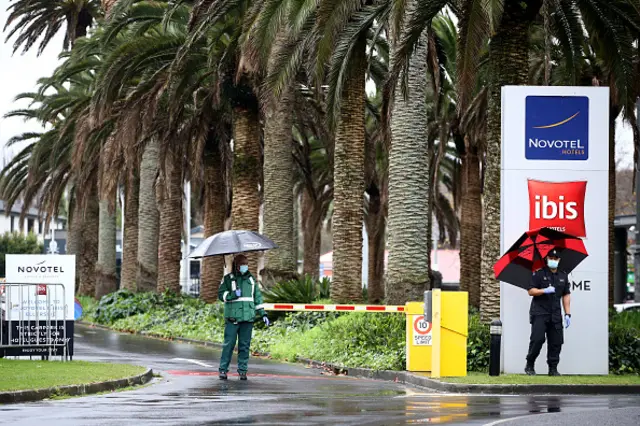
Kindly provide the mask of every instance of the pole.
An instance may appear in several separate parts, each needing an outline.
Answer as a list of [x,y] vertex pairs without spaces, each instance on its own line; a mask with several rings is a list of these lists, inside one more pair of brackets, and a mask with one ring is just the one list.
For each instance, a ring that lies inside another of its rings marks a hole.
[[[636,180],[635,184],[636,206],[635,237],[634,264],[634,298],[635,302],[640,302],[640,155],[638,155],[638,159],[636,159],[635,170]],[[640,118],[640,97],[636,104],[636,118]],[[638,122],[638,131],[640,131],[640,122]],[[640,147],[634,147],[634,151],[640,149]]]
[[123,257],[124,255],[124,239],[125,217],[125,199],[124,188],[123,191],[119,191],[119,196],[121,204],[121,253]]
[[184,185],[185,200],[184,215],[185,215],[184,222],[185,235],[184,239],[183,262],[183,268],[182,284],[183,290],[190,291],[190,261],[188,257],[190,253],[190,222],[191,210],[190,206],[191,196],[191,187],[190,182],[186,181]]
[[490,342],[490,355],[489,376],[500,376],[500,359],[501,343],[502,325],[501,320],[497,319],[492,321],[490,328],[491,341]]

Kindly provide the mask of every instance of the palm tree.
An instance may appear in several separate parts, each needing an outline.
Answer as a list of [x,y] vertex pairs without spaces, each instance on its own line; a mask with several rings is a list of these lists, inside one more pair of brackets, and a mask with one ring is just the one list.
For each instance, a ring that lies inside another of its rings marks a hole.
[[[189,35],[187,26],[189,19],[190,8],[181,4],[171,5],[142,1],[120,13],[114,13],[107,32],[110,39],[123,32],[125,40],[106,61],[95,100],[96,109],[107,115],[120,111],[121,134],[116,134],[127,163],[136,163],[138,156],[142,156],[141,179],[140,226],[138,257],[149,261],[140,263],[139,286],[149,287],[155,279],[154,272],[147,267],[158,265],[157,289],[179,291],[180,238],[182,231],[182,182],[189,176],[197,181],[220,182],[209,175],[212,151],[225,152],[226,135],[213,129],[223,127],[227,120],[218,113],[219,100],[229,98],[228,91],[234,89],[233,74],[229,72],[229,52],[235,51],[235,44],[225,45],[228,34],[236,29],[233,17],[195,35]],[[205,204],[205,218],[217,217],[218,213],[206,210],[210,208],[222,209],[224,218],[224,203]],[[210,65],[212,58],[222,58],[220,69],[211,73]],[[157,194],[160,208],[158,225],[156,209],[148,193]],[[148,246],[159,226],[159,236],[155,236],[156,245]],[[202,290],[208,294],[216,291],[212,285]],[[244,93],[237,89],[236,100],[242,100]],[[206,156],[207,163],[202,174],[202,162]],[[149,232],[150,239],[143,239],[142,234]],[[219,232],[223,228],[211,229],[206,232]],[[152,253],[155,248],[157,259]],[[137,31],[141,26],[145,31]]]
[[139,194],[137,249],[137,263],[136,282],[138,291],[155,291],[157,287],[158,262],[159,212],[156,200],[156,183],[158,175],[159,159],[159,141],[155,137],[150,139],[144,148],[140,164],[140,189]]
[[[211,235],[224,230],[227,200],[225,188],[225,172],[222,148],[223,142],[217,139],[215,133],[211,132],[205,146],[204,165],[204,221],[205,235]],[[217,299],[217,292],[220,279],[224,273],[224,263],[222,257],[209,257],[202,260],[201,298],[208,303],[214,303]]]
[[[222,97],[233,106],[232,123],[234,161],[233,159],[232,220],[234,229],[259,230],[261,195],[259,191],[262,180],[262,158],[261,147],[262,129],[260,123],[260,106],[256,93],[255,64],[243,52],[241,43],[248,5],[247,0],[222,0],[210,1],[200,0],[194,6],[190,24],[191,33],[187,48],[195,42],[201,40],[207,32],[221,26],[228,26],[229,30],[226,34],[228,41],[221,55],[221,63],[218,68],[220,93]],[[258,265],[258,257],[254,254],[249,254],[249,269],[257,273]]]
[[263,1],[255,1],[251,11],[247,18],[245,41],[242,48],[244,57],[254,65],[260,78],[264,80],[261,99],[264,116],[264,206],[263,231],[279,245],[279,250],[267,252],[263,280],[266,285],[294,278],[297,274],[297,265],[294,246],[294,167],[292,147],[293,108],[296,87],[295,72],[284,81],[280,91],[271,90],[269,83],[270,77],[281,71],[280,59],[289,54],[287,48],[299,35],[302,29],[299,25],[290,26],[289,23],[305,22],[314,13],[315,8],[312,2],[301,2],[294,0]]
[[365,108],[366,100],[365,83],[368,69],[367,52],[367,36],[376,21],[388,11],[388,5],[371,2],[323,0],[319,4],[318,12],[312,38],[315,42],[312,49],[314,86],[320,88],[324,84],[328,84],[327,101],[327,116],[330,129],[335,132],[334,162],[333,237],[333,274],[331,292],[332,299],[338,301],[356,301],[362,298],[361,262],[363,222],[363,201],[365,189],[364,173],[365,143]]
[[11,27],[6,38],[6,42],[17,34],[13,47],[14,53],[22,47],[24,53],[41,39],[37,54],[41,54],[63,25],[65,26],[65,36],[62,49],[68,49],[73,46],[78,38],[85,37],[88,29],[100,15],[100,2],[96,0],[17,0],[7,8],[10,13],[4,28],[5,31]]
[[366,196],[365,211],[365,223],[368,239],[368,263],[367,294],[369,303],[380,303],[385,299],[384,274],[385,270],[386,226],[388,214],[388,189],[389,185],[388,162],[388,147],[384,140],[380,116],[381,90],[377,97],[369,100],[367,110],[367,124],[365,170]]
[[138,219],[140,192],[140,176],[139,171],[134,171],[132,181],[124,183],[124,193],[125,197],[124,206],[124,218],[122,242],[123,242],[120,281],[120,288],[135,292],[137,289],[136,278],[137,274],[138,242],[139,227],[138,223]]
[[[401,94],[403,81],[397,80],[395,91],[396,100],[393,91],[389,99],[393,105],[390,120],[391,147],[389,157],[389,258],[385,289],[387,304],[403,304],[408,301],[421,300],[423,292],[430,286],[430,264],[431,242],[427,236],[430,232],[432,197],[431,178],[431,152],[427,136],[427,60],[429,52],[428,36],[426,29],[416,45],[415,52],[409,60],[406,80],[407,90]],[[393,43],[398,43],[398,30],[393,35]],[[392,55],[391,62],[398,60]]]
[[[116,141],[109,139],[101,148],[98,174],[100,191],[99,216],[98,261],[96,265],[96,298],[99,299],[105,295],[117,290],[116,259],[116,225],[115,208],[117,197],[117,185],[111,187],[105,182],[112,173],[107,164],[107,156],[114,155],[106,150],[115,149]],[[101,0],[107,24],[111,17],[113,7],[117,0]],[[128,261],[127,273],[130,280],[132,271],[131,263],[134,257],[130,257]],[[126,287],[132,288],[134,284],[130,281],[126,283]],[[129,232],[130,241],[133,233]],[[123,247],[125,242],[123,232]],[[123,264],[125,259],[123,249]],[[132,255],[129,251],[125,254]]]
[[[90,102],[93,77],[87,73],[78,73],[65,77],[65,63],[50,78],[41,80],[39,93],[21,95],[20,98],[31,98],[35,104],[31,109],[15,111],[10,116],[21,116],[48,124],[53,128],[41,134],[28,134],[15,138],[16,141],[29,140],[35,141],[22,150],[3,170],[1,183],[2,195],[9,205],[22,198],[26,210],[35,200],[39,201],[41,212],[48,217],[56,216],[62,198],[67,188],[72,190],[72,219],[83,224],[80,230],[80,240],[94,243],[97,239],[96,181],[88,171],[92,168],[91,158],[96,154],[84,148],[89,140],[99,140],[99,134],[89,132],[88,119],[88,106]],[[80,294],[94,296],[95,286],[95,262],[97,258],[96,244],[82,244],[78,260],[80,283],[78,290]],[[54,89],[53,93],[45,94],[49,89]]]
[[[28,50],[42,37],[37,53],[41,54],[62,25],[66,25],[63,49],[74,46],[78,39],[86,36],[88,28],[92,25],[95,19],[100,16],[99,2],[94,0],[20,0],[14,3],[8,8],[10,14],[4,27],[5,31],[11,27],[7,36],[6,41],[17,34],[13,48],[14,52],[23,46],[23,53]],[[75,253],[79,254],[76,260],[79,273],[76,280],[80,282],[87,281],[83,286],[76,283],[76,288],[92,292],[95,285],[92,271],[96,261],[97,253],[94,249],[97,233],[95,224],[97,211],[93,207],[93,203],[85,203],[91,208],[83,210],[78,196],[72,192],[71,200],[75,200],[69,219],[69,253]],[[79,189],[80,185],[74,185],[71,189]],[[85,245],[85,237],[88,241]]]
[[299,91],[296,94],[296,107],[294,111],[294,129],[293,136],[295,148],[294,155],[298,173],[296,189],[296,193],[300,195],[301,201],[301,226],[303,234],[303,274],[317,279],[319,272],[319,266],[321,243],[321,235],[325,220],[331,205],[333,194],[333,138],[327,129],[323,105],[307,92]]

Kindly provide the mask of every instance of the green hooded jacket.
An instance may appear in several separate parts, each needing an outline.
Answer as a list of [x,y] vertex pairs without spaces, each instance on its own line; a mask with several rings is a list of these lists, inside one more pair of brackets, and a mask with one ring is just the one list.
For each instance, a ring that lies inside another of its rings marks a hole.
[[[265,315],[262,294],[258,284],[250,272],[245,273],[247,274],[233,273],[229,274],[224,277],[220,285],[218,292],[218,297],[224,304],[224,318],[234,322],[254,322],[257,312],[261,317]],[[240,297],[236,296],[235,290],[240,288],[241,292]]]

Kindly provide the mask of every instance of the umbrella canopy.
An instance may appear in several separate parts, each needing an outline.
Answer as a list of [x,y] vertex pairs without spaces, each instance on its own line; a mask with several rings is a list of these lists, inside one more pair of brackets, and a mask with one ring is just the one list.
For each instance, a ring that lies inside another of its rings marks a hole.
[[525,232],[500,259],[494,266],[494,271],[496,279],[512,284],[524,289],[528,286],[533,271],[540,269],[545,266],[544,259],[553,248],[560,250],[560,261],[558,269],[568,273],[574,270],[588,255],[583,242],[580,238],[545,227]]
[[207,238],[192,251],[189,256],[191,258],[198,258],[256,251],[263,251],[279,247],[273,241],[263,235],[252,231],[240,230],[231,230],[216,234]]

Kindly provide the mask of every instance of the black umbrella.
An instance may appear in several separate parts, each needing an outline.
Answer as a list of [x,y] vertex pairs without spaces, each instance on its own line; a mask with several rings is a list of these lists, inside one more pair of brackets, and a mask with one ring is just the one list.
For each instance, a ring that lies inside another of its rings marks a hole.
[[199,258],[213,256],[227,255],[246,252],[261,251],[278,248],[278,246],[271,240],[263,235],[252,231],[240,230],[231,230],[216,234],[207,238],[192,251],[189,256],[191,258]]

